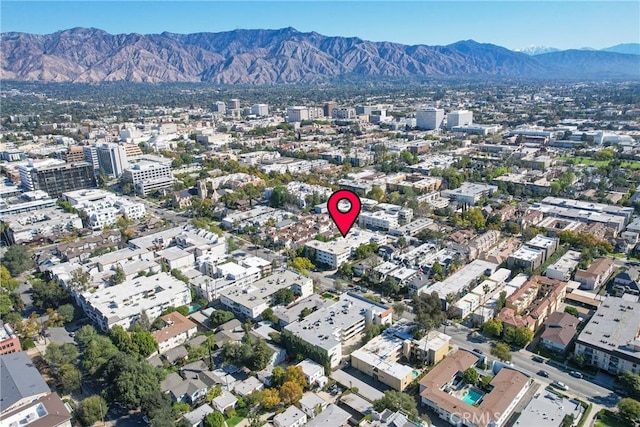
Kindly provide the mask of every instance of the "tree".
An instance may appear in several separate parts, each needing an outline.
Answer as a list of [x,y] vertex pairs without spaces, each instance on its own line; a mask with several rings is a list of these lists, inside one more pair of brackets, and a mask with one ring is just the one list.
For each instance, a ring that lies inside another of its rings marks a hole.
[[618,380],[629,394],[632,398],[640,399],[640,375],[632,373],[631,371],[624,371],[618,378]]
[[13,245],[8,248],[3,256],[2,265],[7,268],[11,276],[15,277],[32,268],[36,265],[32,259],[31,252],[27,246],[21,245]]
[[414,399],[411,395],[401,392],[393,390],[390,390],[385,392],[383,397],[373,402],[373,407],[378,413],[388,409],[394,412],[401,411],[407,414],[412,419],[418,419],[418,413],[416,403]]
[[512,356],[508,345],[503,343],[497,343],[496,346],[491,349],[491,355],[492,355],[499,359],[499,360],[507,362],[507,361],[511,361]]
[[281,207],[285,204],[287,197],[288,192],[285,186],[274,186],[269,199],[269,205],[272,207]]
[[73,305],[69,304],[64,304],[59,307],[57,311],[60,316],[62,316],[64,323],[69,323],[74,320],[75,313],[75,309]]
[[62,388],[66,393],[70,393],[76,390],[80,389],[82,383],[82,379],[80,370],[75,366],[71,364],[66,364],[61,366],[58,375],[59,380]]
[[412,303],[415,320],[427,331],[433,329],[439,325],[445,320],[446,316],[445,312],[442,309],[442,303],[439,296],[436,292],[430,294],[424,293],[414,296]]
[[163,419],[170,420],[173,419],[171,399],[168,394],[163,393],[159,390],[157,390],[144,396],[141,400],[140,407],[143,413],[147,415],[151,419],[154,426],[157,424],[162,425],[156,421]]
[[263,311],[261,315],[261,316],[263,320],[272,322],[272,323],[276,324],[278,323],[278,319],[273,310],[271,307],[269,307]]
[[258,339],[253,348],[252,356],[246,362],[248,368],[254,371],[259,371],[265,368],[268,364],[274,352],[266,343],[263,339]]
[[465,383],[474,385],[478,382],[479,378],[479,374],[478,373],[474,368],[471,367],[466,369],[463,373],[463,380]]
[[39,334],[41,330],[41,326],[38,320],[38,316],[36,312],[32,312],[29,318],[25,320],[21,320],[15,323],[15,329],[18,334],[19,335],[24,338],[35,338]]
[[441,264],[437,261],[435,261],[432,266],[431,268],[431,272],[432,276],[436,280],[442,280],[444,272],[444,270]]
[[271,383],[274,388],[278,388],[282,386],[287,379],[287,374],[283,368],[279,366],[277,366],[273,368],[272,372]]
[[300,385],[293,381],[289,380],[281,386],[279,391],[280,397],[283,403],[288,406],[293,404],[299,401],[303,394],[303,390]]
[[579,312],[578,311],[575,307],[571,306],[566,306],[564,310],[564,312],[565,312],[574,316],[577,317],[579,316]]
[[225,419],[223,415],[223,414],[218,411],[214,411],[206,416],[204,420],[204,426],[207,427],[225,427],[226,425]]
[[83,291],[87,290],[88,286],[91,281],[91,276],[88,272],[81,268],[77,268],[71,272],[71,278],[69,282],[70,287],[76,290]]
[[214,310],[209,318],[210,324],[212,328],[216,328],[221,325],[235,318],[234,314],[232,312],[223,310]]
[[131,335],[131,340],[136,349],[138,354],[145,358],[149,356],[158,350],[158,344],[151,333],[146,331],[141,331],[137,332],[133,332]]
[[499,311],[506,306],[507,295],[506,291],[502,291],[501,293],[500,291],[499,297],[497,303],[496,310]]
[[304,257],[295,257],[291,264],[293,268],[297,270],[299,272],[304,275],[307,275],[309,270],[314,270],[315,266],[308,258]]
[[82,361],[82,366],[92,375],[94,375],[101,370],[111,358],[118,354],[118,349],[109,338],[101,335],[99,335],[90,340],[84,349]]
[[5,291],[11,292],[15,290],[19,285],[18,280],[14,279],[11,275],[9,271],[4,265],[0,265],[0,285]]
[[133,356],[122,353],[118,353],[107,363],[102,376],[107,381],[108,387],[107,391],[113,400],[119,402],[128,408],[133,409],[139,407],[143,397],[144,396],[159,390],[159,384],[162,377],[161,372],[152,366],[145,360],[137,360]]
[[51,365],[54,370],[58,370],[62,366],[68,364],[73,364],[77,361],[79,354],[77,347],[74,345],[69,343],[59,344],[53,342],[48,345],[44,355],[45,360]]
[[279,304],[287,305],[295,300],[295,296],[292,290],[288,288],[283,288],[276,291],[273,295],[273,303],[276,305],[281,305]]
[[207,391],[206,400],[210,404],[215,398],[219,397],[222,393],[222,388],[219,386],[215,386],[217,387],[212,387]]
[[177,402],[172,405],[172,413],[175,420],[191,410],[191,406],[188,403],[184,402]]
[[402,302],[397,302],[393,304],[392,307],[394,311],[397,315],[399,317],[401,317],[405,310],[405,304]]
[[278,392],[275,388],[268,388],[260,391],[260,401],[262,405],[263,405],[265,409],[270,409],[274,408],[279,405],[281,401],[280,396]]
[[533,338],[534,333],[529,328],[522,326],[516,327],[513,343],[519,347],[523,347],[527,345]]
[[287,381],[293,382],[297,384],[302,388],[308,387],[308,384],[306,378],[302,369],[302,367],[293,365],[288,367],[287,366],[286,375]]
[[111,277],[111,280],[112,284],[117,285],[123,283],[126,279],[126,275],[122,267],[118,266],[115,270],[115,274]]
[[367,197],[375,200],[379,202],[383,201],[385,194],[381,187],[377,186],[373,186],[371,191],[367,194]]
[[84,426],[90,426],[104,419],[108,410],[107,402],[100,395],[95,395],[86,398],[81,402],[77,411],[78,417]]
[[52,280],[47,282],[41,281],[34,282],[32,285],[32,298],[34,306],[42,310],[49,308],[55,308],[70,301],[70,294],[61,288],[55,280]]
[[617,406],[621,417],[633,425],[640,420],[640,402],[634,399],[630,398],[623,398],[618,402]]
[[484,333],[490,336],[498,338],[502,333],[503,327],[502,322],[498,319],[490,319],[486,322],[485,322],[482,328]]
[[47,308],[46,313],[47,319],[45,322],[46,328],[55,327],[61,327],[65,322],[65,317],[61,315],[55,310],[52,308]]
[[389,276],[380,284],[380,290],[383,295],[395,295],[399,292],[400,288],[400,283],[393,277]]

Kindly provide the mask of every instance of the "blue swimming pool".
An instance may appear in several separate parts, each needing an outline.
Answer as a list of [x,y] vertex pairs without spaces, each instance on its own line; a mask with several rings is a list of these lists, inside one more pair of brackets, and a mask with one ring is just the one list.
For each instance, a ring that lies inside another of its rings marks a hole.
[[473,390],[469,390],[462,400],[466,403],[470,405],[472,405],[476,403],[483,397],[484,393],[471,389]]

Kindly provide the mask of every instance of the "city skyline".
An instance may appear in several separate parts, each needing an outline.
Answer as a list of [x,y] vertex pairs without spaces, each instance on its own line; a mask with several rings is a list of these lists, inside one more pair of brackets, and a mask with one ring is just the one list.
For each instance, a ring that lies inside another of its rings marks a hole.
[[366,2],[301,1],[273,2],[262,1],[216,2],[203,1],[189,2],[158,1],[128,2],[75,1],[27,2],[4,1],[1,5],[2,17],[0,22],[2,32],[20,32],[45,34],[76,27],[95,27],[113,34],[126,33],[157,34],[165,31],[177,33],[220,32],[238,29],[274,29],[292,27],[302,32],[316,32],[329,36],[357,37],[366,40],[407,44],[444,45],[467,39],[499,45],[511,49],[521,49],[533,45],[567,49],[592,48],[599,49],[622,43],[640,43],[640,3],[631,1],[607,2],[588,1],[544,2],[511,1],[507,2],[426,1],[422,2]]

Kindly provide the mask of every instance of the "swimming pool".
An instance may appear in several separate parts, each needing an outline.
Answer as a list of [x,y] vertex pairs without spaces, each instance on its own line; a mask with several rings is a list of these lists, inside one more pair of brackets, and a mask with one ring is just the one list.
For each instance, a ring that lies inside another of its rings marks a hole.
[[472,405],[478,402],[483,397],[484,393],[481,392],[476,390],[470,389],[467,393],[462,400],[466,403],[470,405]]

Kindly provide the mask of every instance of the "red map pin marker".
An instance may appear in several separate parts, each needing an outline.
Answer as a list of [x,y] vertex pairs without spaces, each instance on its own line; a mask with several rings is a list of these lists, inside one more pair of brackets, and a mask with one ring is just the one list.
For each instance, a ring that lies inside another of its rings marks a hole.
[[[343,189],[333,193],[328,200],[327,205],[328,210],[331,217],[334,222],[343,236],[345,237],[355,222],[361,210],[361,203],[359,197],[354,192]],[[348,201],[350,205],[346,210],[338,207],[341,201],[344,200]]]

